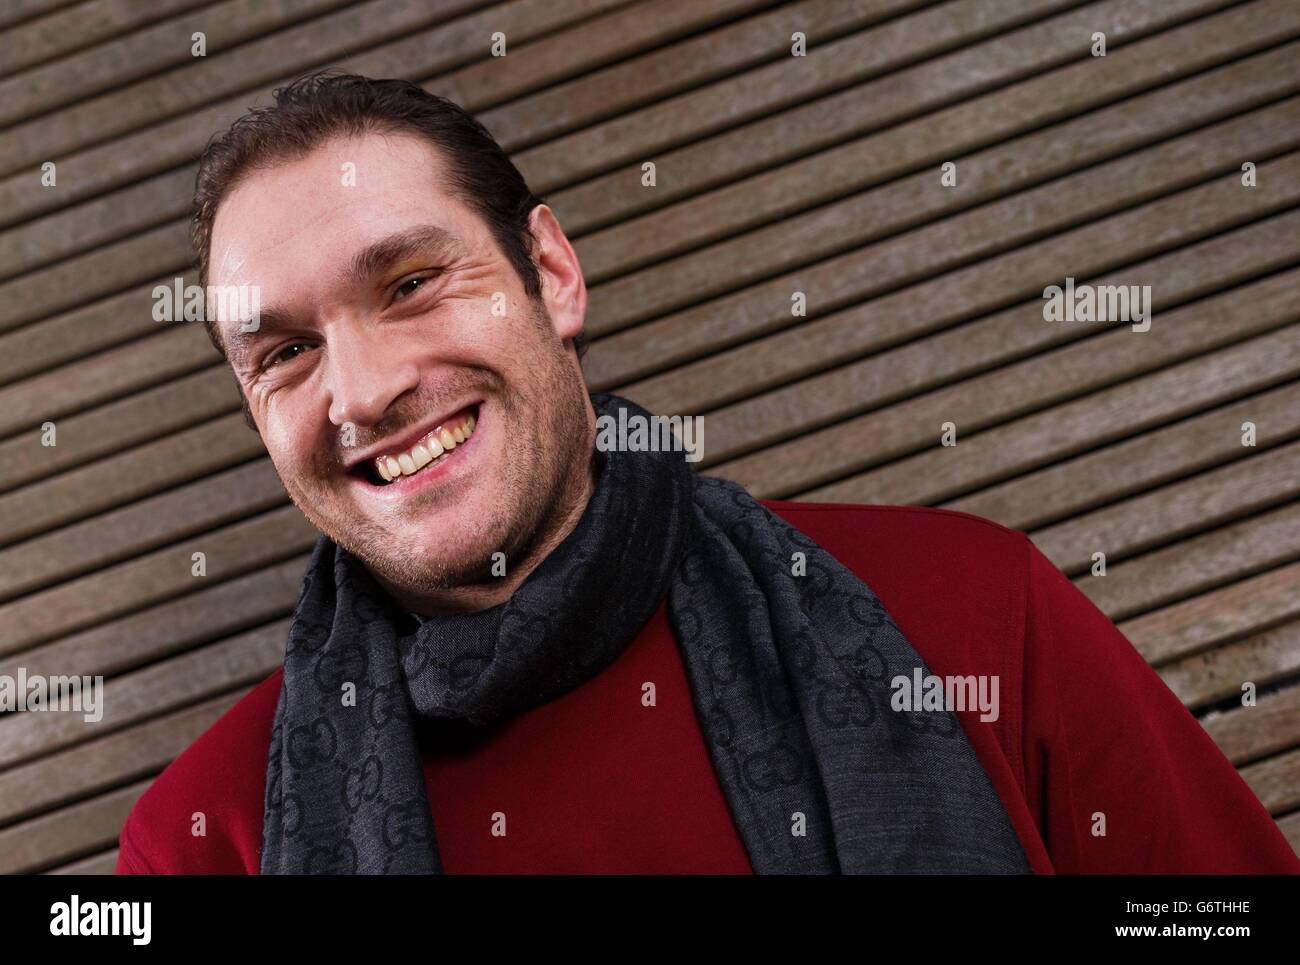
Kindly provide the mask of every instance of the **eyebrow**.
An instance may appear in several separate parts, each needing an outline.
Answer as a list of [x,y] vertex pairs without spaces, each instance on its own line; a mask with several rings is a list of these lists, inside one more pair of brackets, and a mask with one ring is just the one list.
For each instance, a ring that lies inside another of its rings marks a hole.
[[427,224],[399,231],[366,247],[355,256],[344,275],[345,281],[352,286],[363,284],[375,276],[388,270],[403,259],[414,254],[434,255],[447,259],[453,259],[463,253],[463,246],[458,236],[449,230],[435,224]]
[[233,332],[227,334],[224,339],[227,357],[233,367],[237,370],[249,363],[257,345],[275,333],[293,327],[293,319],[277,309],[263,309],[258,312],[258,328],[255,332],[247,333],[240,332],[238,328]]
[[[421,254],[445,261],[452,261],[463,256],[466,248],[454,232],[435,224],[424,224],[398,231],[367,246],[357,253],[341,274],[346,286],[357,287],[386,272],[409,256]],[[240,333],[237,328],[228,338],[227,352],[230,362],[237,368],[246,364],[256,345],[275,332],[294,327],[292,315],[273,306],[258,311],[258,330],[252,333]]]

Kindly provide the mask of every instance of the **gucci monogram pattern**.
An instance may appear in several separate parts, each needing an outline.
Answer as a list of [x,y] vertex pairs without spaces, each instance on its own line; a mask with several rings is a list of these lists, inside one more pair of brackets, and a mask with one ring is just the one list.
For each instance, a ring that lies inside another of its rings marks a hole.
[[[686,665],[713,763],[756,873],[1029,873],[1029,865],[995,790],[952,712],[895,712],[890,708],[891,680],[925,666],[872,590],[816,543],[754,500],[741,486],[724,480],[700,477],[694,496],[696,532],[670,592],[669,613]],[[792,815],[803,814],[807,833],[792,834]],[[794,553],[804,553],[806,572],[793,575]]]

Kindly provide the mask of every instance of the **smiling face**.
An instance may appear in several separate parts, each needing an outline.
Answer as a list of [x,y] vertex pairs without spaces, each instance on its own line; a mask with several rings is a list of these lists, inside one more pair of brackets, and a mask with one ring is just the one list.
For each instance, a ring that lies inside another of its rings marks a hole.
[[[445,189],[443,161],[434,147],[410,134],[368,134],[326,141],[306,156],[250,173],[222,200],[213,225],[208,285],[258,287],[257,329],[241,333],[238,317],[219,319],[222,339],[263,441],[292,500],[316,526],[363,561],[402,604],[421,613],[477,608],[499,602],[575,524],[591,493],[595,420],[570,340],[582,330],[587,294],[576,257],[548,207],[534,208],[532,224],[543,291],[540,301],[531,300],[482,219]],[[495,552],[506,554],[508,579],[490,575]]]

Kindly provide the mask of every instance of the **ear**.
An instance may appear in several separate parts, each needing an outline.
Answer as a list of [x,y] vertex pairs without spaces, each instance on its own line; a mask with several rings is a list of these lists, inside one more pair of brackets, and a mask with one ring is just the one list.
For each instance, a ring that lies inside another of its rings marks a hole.
[[530,214],[530,229],[534,238],[536,257],[542,284],[542,299],[547,309],[557,336],[562,340],[572,339],[582,331],[587,307],[587,290],[578,259],[552,210],[546,204],[538,204]]

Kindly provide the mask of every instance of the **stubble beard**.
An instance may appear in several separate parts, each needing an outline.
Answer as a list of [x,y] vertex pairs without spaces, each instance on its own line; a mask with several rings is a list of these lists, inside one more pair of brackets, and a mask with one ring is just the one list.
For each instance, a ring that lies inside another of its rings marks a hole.
[[547,338],[546,378],[536,389],[537,397],[495,381],[502,390],[485,401],[495,406],[497,444],[509,446],[491,516],[481,522],[473,539],[462,540],[455,557],[421,558],[369,519],[346,525],[350,517],[343,500],[330,499],[343,510],[327,520],[311,506],[312,500],[295,494],[293,500],[313,524],[389,584],[416,598],[428,592],[489,585],[498,580],[499,568],[494,572],[494,554],[503,553],[508,567],[522,563],[563,524],[573,510],[593,455],[588,444],[587,391],[561,343]]

